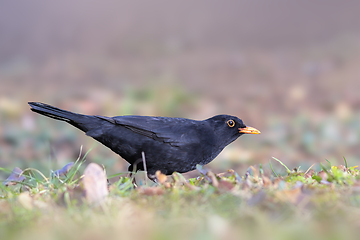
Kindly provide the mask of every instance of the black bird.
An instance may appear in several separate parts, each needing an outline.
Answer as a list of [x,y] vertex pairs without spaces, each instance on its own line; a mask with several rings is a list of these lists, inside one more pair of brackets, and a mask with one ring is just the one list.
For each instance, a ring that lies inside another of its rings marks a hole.
[[153,179],[157,170],[159,170],[164,174],[168,175],[174,172],[184,173],[195,169],[197,164],[204,165],[210,162],[229,144],[244,134],[260,134],[259,130],[245,125],[242,120],[236,117],[227,115],[218,115],[202,121],[180,118],[141,116],[132,115],[111,117],[83,115],[60,109],[43,103],[35,102],[29,102],[32,111],[59,120],[67,122],[108,147],[127,161],[130,165],[128,169],[131,173],[134,170],[145,170],[142,159],[142,151],[145,156],[145,163],[149,178]]

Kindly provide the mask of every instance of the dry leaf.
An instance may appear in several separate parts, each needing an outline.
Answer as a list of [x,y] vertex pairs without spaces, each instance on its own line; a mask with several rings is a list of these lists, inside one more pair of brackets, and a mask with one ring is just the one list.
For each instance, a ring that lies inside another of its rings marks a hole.
[[337,167],[337,168],[345,172],[347,171],[346,167],[344,165],[340,165],[338,166]]
[[163,184],[164,184],[167,179],[167,176],[163,174],[158,170],[157,172],[156,170],[156,176],[158,183]]
[[22,175],[21,175],[23,171],[20,168],[16,167],[15,167],[10,175],[3,183],[6,186],[12,185],[16,185],[19,182],[21,182],[25,180],[25,177]]
[[322,171],[321,171],[317,174],[320,178],[321,176],[322,181],[323,181],[327,182],[328,176],[328,174],[326,172]]
[[227,192],[231,191],[234,187],[235,185],[231,182],[224,180],[221,179],[218,183],[218,187],[217,188],[220,193]]
[[264,187],[268,187],[272,185],[272,182],[269,177],[265,176],[262,176],[263,185]]
[[209,178],[207,174],[209,171],[201,165],[197,164],[196,168],[200,174],[202,174],[207,181],[211,182],[211,178]]
[[71,162],[67,164],[62,168],[58,170],[54,171],[54,175],[58,177],[62,176],[67,174],[73,166],[74,164],[74,162]]
[[314,174],[314,170],[311,169],[311,170],[303,176],[306,178],[312,178],[313,174]]
[[302,188],[301,187],[297,187],[289,190],[285,190],[279,191],[275,193],[276,197],[282,201],[290,202],[290,203],[294,204],[298,204],[303,200],[305,196],[302,192]]
[[86,198],[88,202],[88,203],[92,204],[94,203],[98,203],[104,200],[108,194],[107,179],[106,175],[102,167],[97,164],[93,163],[90,163],[86,168],[84,172],[84,176],[82,181],[84,188]]
[[210,181],[214,187],[218,187],[219,185],[219,181],[217,179],[216,175],[212,172],[208,171],[206,175],[210,178]]

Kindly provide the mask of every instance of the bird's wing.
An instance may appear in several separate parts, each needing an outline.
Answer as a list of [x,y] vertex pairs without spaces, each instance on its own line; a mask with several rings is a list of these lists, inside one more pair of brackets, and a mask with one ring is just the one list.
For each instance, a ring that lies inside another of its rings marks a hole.
[[180,146],[191,143],[197,139],[189,137],[189,133],[196,131],[194,127],[194,120],[179,118],[156,117],[138,116],[127,116],[111,117],[96,116],[116,125],[119,125],[127,128],[134,132],[153,139],[159,141],[170,144],[173,146]]

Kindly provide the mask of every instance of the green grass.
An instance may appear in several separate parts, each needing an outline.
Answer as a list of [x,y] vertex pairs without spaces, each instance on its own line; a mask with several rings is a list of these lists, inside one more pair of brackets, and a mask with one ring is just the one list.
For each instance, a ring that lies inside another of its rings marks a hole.
[[308,169],[304,172],[297,169],[290,170],[279,159],[275,160],[287,170],[286,175],[270,174],[267,166],[251,166],[243,176],[232,170],[218,175],[198,165],[199,177],[186,180],[181,174],[175,173],[171,176],[158,175],[160,183],[156,184],[141,182],[137,188],[132,185],[132,179],[119,174],[109,186],[109,196],[99,204],[89,204],[84,197],[86,193],[82,181],[81,165],[85,162],[85,157],[76,161],[66,175],[59,176],[53,173],[47,176],[35,169],[28,169],[21,173],[26,179],[9,186],[0,185],[0,239],[153,239],[305,239],[343,239],[357,236],[359,230],[360,196],[358,188],[360,176],[356,167],[336,166],[322,166],[322,170],[318,172]]

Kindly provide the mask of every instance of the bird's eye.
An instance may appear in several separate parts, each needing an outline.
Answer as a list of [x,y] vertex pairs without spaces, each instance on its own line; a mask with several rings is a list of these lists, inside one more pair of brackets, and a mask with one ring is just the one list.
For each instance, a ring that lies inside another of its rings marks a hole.
[[235,122],[232,120],[228,120],[227,123],[229,127],[234,127],[235,126]]

